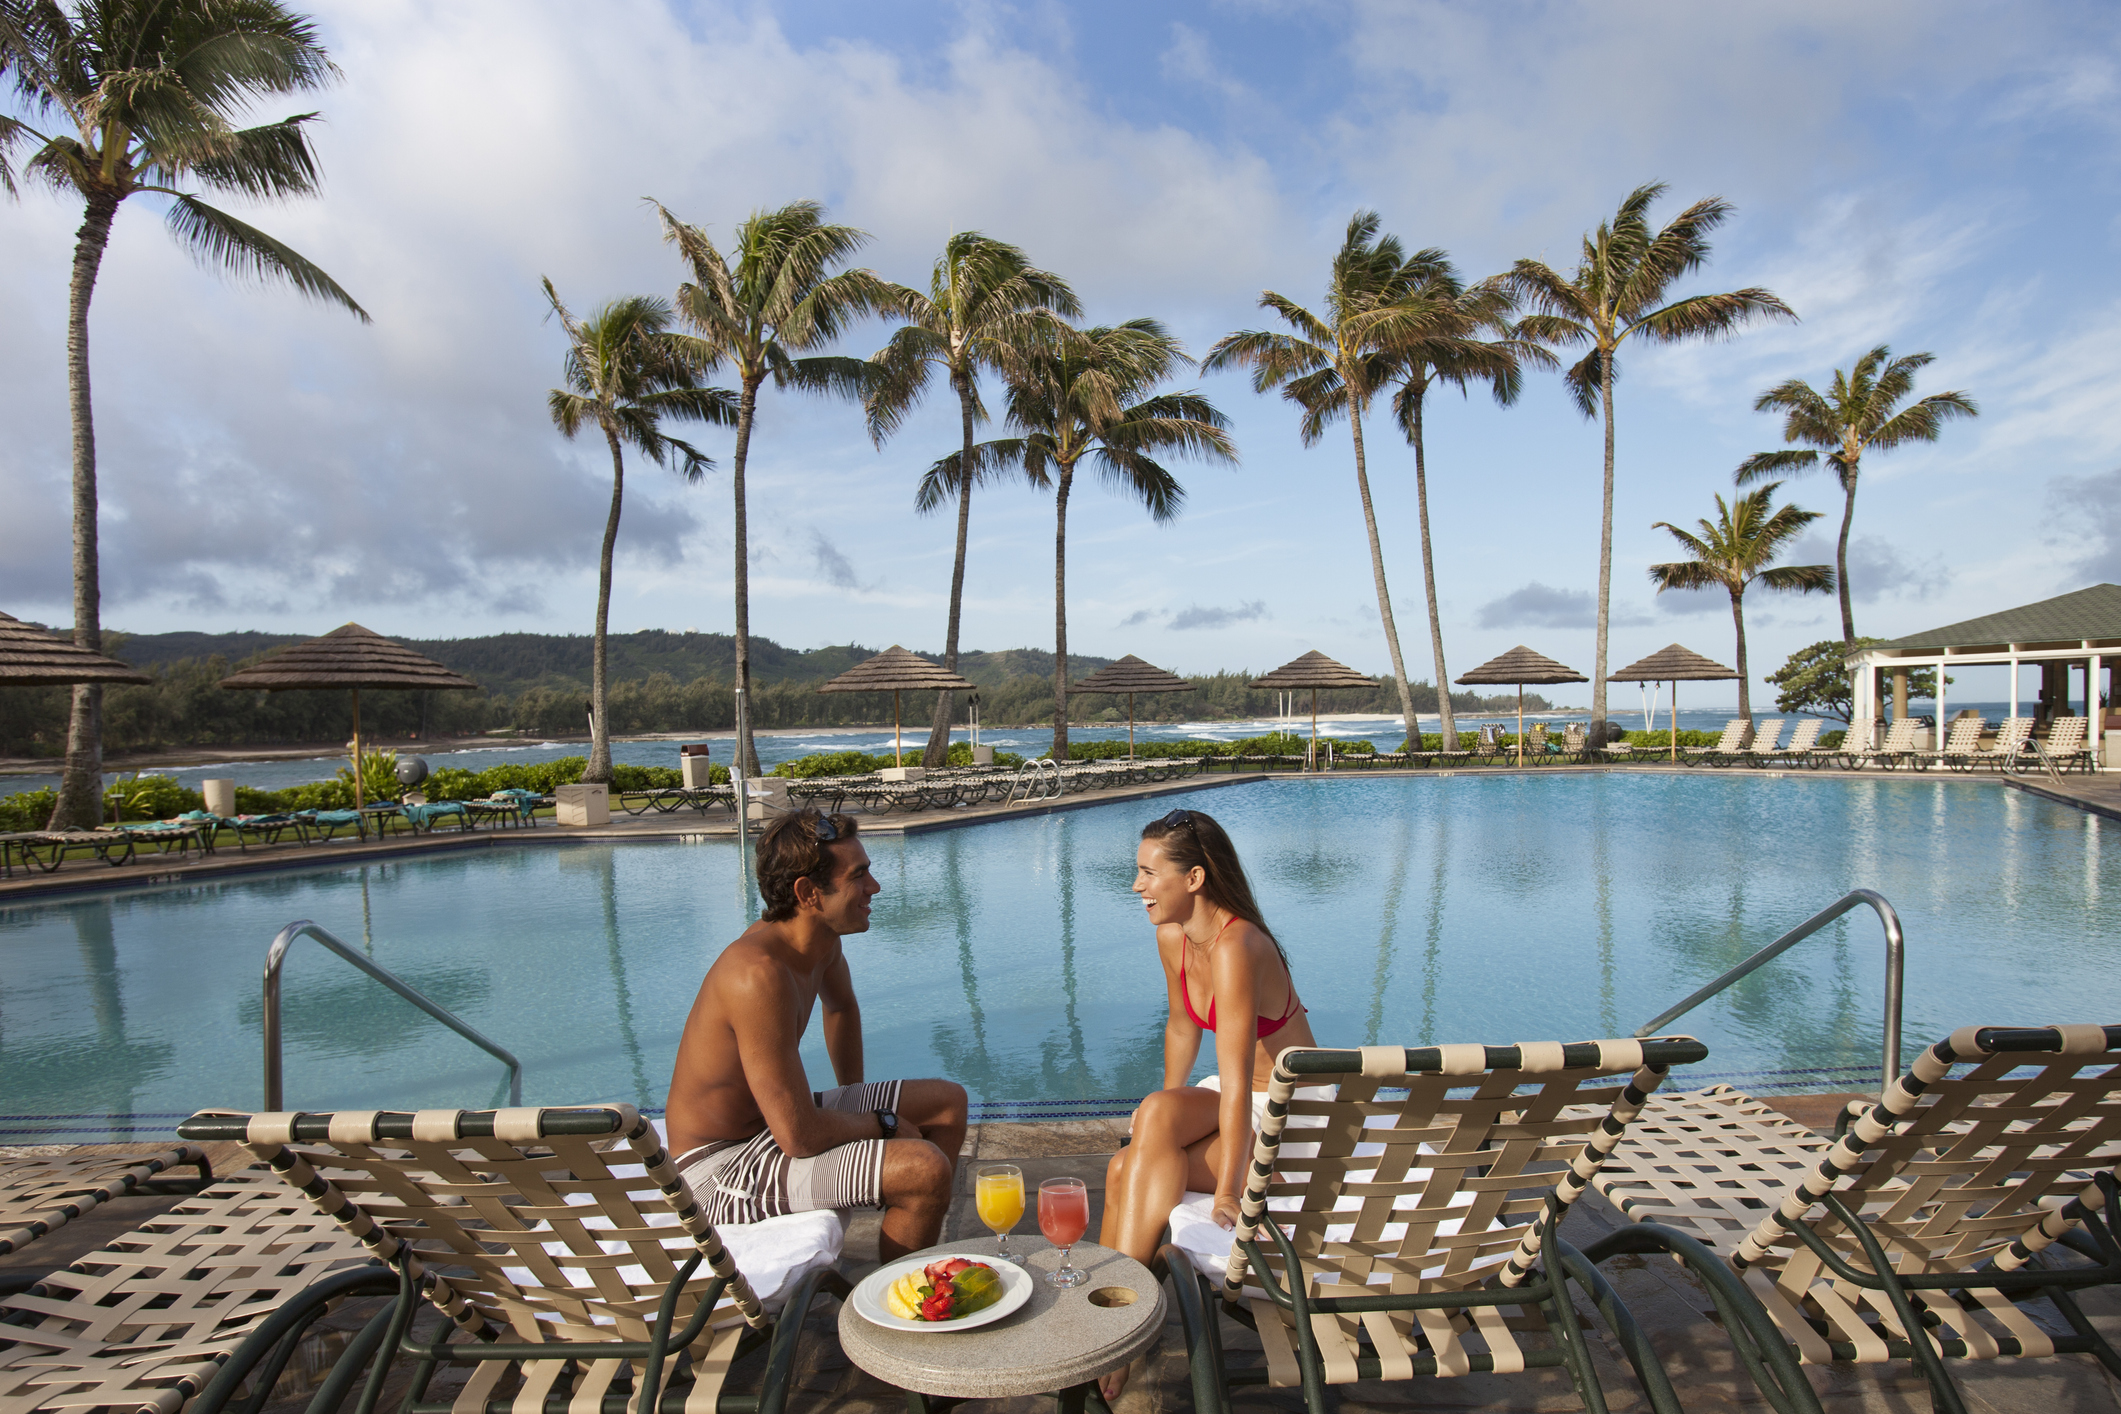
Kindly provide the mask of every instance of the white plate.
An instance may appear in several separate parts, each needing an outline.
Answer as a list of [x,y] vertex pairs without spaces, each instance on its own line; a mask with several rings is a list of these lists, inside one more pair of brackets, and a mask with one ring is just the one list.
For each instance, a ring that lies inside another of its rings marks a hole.
[[[892,1330],[922,1333],[935,1333],[972,1329],[1000,1319],[1020,1309],[1030,1298],[1036,1278],[1022,1266],[988,1255],[965,1253],[932,1253],[884,1265],[857,1285],[850,1298],[856,1313],[877,1326]],[[908,1272],[918,1273],[930,1264],[955,1258],[981,1263],[997,1270],[1005,1290],[997,1303],[962,1318],[941,1322],[913,1321],[890,1315],[884,1307],[884,1295],[891,1285]]]

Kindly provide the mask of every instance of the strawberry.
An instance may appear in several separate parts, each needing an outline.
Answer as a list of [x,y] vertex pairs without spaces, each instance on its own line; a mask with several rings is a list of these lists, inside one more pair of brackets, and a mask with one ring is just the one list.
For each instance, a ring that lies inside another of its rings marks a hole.
[[921,1319],[931,1321],[947,1320],[951,1318],[954,1290],[946,1279],[937,1283],[928,1297],[924,1299],[920,1309]]

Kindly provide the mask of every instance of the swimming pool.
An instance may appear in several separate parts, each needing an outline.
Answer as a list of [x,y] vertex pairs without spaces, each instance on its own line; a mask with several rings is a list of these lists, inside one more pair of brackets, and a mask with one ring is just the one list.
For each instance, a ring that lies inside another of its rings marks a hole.
[[[1211,811],[1232,830],[1324,1044],[1573,1039],[1623,1034],[1855,885],[1878,888],[1899,907],[1908,938],[1905,1040],[1909,1050],[1961,1024],[2121,1020],[2121,951],[2111,923],[2121,892],[2121,855],[2100,819],[1989,783],[1720,774],[1497,775],[1273,781],[868,843],[885,891],[849,955],[863,1001],[869,1075],[945,1074],[1002,1112],[1066,1112],[1069,1103],[1138,1096],[1159,1083],[1163,993],[1150,936],[1128,887],[1138,826],[1179,802]],[[741,921],[736,853],[729,844],[557,844],[538,845],[7,905],[0,922],[0,1143],[167,1131],[167,1117],[209,1104],[255,1107],[260,1098],[260,963],[274,932],[304,916],[358,946],[367,932],[377,959],[524,1059],[526,1104],[620,1099],[660,1107],[675,1041],[703,970]],[[1883,947],[1867,910],[1834,925],[1679,1023],[1712,1046],[1687,1083],[1737,1074],[1751,1087],[1853,1088],[1877,1067]],[[285,970],[286,1100],[291,1107],[481,1105],[505,1099],[499,1065],[318,948],[299,943]],[[829,1073],[815,1027],[804,1057],[816,1083]]]

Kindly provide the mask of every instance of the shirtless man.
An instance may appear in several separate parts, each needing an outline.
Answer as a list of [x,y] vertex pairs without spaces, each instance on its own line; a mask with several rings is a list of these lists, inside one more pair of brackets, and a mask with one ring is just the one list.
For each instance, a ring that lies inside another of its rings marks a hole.
[[[964,1088],[944,1080],[894,1080],[865,1084],[860,1013],[841,939],[868,930],[872,898],[880,892],[853,818],[805,809],[776,820],[757,842],[757,871],[764,916],[724,949],[705,977],[681,1037],[667,1104],[668,1144],[711,1222],[742,1223],[790,1212],[867,1207],[883,1208],[881,1254],[886,1260],[936,1244],[950,1199],[956,1162],[966,1134],[968,1107]],[[838,1087],[813,1093],[798,1050],[816,1002],[822,1002],[824,1039]]]

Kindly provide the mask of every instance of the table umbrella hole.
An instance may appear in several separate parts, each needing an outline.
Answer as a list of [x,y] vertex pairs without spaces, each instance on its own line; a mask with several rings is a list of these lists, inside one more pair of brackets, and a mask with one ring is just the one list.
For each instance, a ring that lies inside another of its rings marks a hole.
[[1094,1305],[1108,1308],[1129,1306],[1137,1300],[1137,1293],[1128,1287],[1107,1287],[1094,1290],[1088,1293],[1088,1300]]

